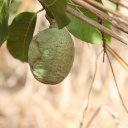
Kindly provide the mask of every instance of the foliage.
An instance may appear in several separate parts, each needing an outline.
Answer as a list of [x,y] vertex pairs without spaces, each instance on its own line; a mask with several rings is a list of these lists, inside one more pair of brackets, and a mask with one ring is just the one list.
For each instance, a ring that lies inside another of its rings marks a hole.
[[14,19],[12,23],[9,27],[9,33],[7,42],[7,46],[11,54],[15,57],[19,59],[24,62],[25,60],[27,63],[28,57],[28,51],[29,45],[33,36],[33,34],[36,22],[36,17],[37,17],[36,13],[24,12],[22,13],[17,15]]
[[1,46],[3,42],[7,39],[8,31],[8,23],[9,9],[9,2],[11,1],[7,0],[0,0],[0,46]]
[[[15,16],[11,24],[12,25],[8,25],[8,19],[10,10],[9,9],[12,3],[8,0],[0,0],[0,47],[7,39],[7,45],[8,49],[11,54],[11,55],[20,60],[23,62],[27,62],[28,60],[28,51],[31,40],[32,40],[35,27],[36,23],[37,15],[40,12],[44,10],[46,11],[46,16],[50,17],[50,19],[55,20],[59,29],[61,29],[65,27],[68,29],[71,34],[83,41],[94,44],[102,44],[102,37],[101,32],[97,29],[88,24],[74,16],[66,12],[66,8],[69,6],[76,10],[77,11],[99,23],[99,19],[93,14],[81,8],[74,4],[73,0],[38,0],[38,1],[42,6],[42,10],[38,10],[37,12],[24,12],[19,14]],[[105,37],[108,44],[110,41],[111,36],[106,35]],[[110,29],[110,25],[104,21],[103,25]],[[102,1],[100,0],[95,0],[98,2],[102,3]]]

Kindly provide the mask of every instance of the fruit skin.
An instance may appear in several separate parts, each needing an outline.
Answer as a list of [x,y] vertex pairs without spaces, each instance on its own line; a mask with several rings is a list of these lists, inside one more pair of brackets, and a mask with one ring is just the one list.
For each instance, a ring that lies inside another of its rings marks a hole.
[[50,84],[52,85],[60,83],[69,73],[73,63],[74,57],[74,44],[70,34],[69,33],[65,28],[61,29],[55,28],[49,28],[40,32],[35,36],[30,44],[29,49],[28,56],[28,60],[30,67],[31,70],[35,78],[39,81],[45,84]]

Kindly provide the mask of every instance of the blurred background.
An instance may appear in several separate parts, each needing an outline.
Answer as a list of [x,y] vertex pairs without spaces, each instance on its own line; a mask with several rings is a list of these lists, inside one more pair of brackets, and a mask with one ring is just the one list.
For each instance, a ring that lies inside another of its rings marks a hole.
[[[90,87],[92,84],[92,82],[96,68],[96,58],[98,54],[101,50],[103,46],[97,45],[91,45],[74,38],[75,46],[75,60],[72,68],[70,73],[65,80],[61,83],[57,85],[47,85],[40,83],[34,79],[32,75],[28,63],[23,63],[13,58],[9,53],[6,47],[6,43],[4,43],[0,49],[0,128],[80,128],[80,124],[83,118],[83,113],[86,106],[88,102],[88,95]],[[103,54],[101,54],[97,61],[97,71],[89,101],[89,107],[83,122],[84,122],[83,127],[96,128],[128,128],[128,115],[122,106],[115,84],[110,66],[106,57],[103,64]],[[125,104],[128,109],[128,73],[123,68],[115,59],[110,56],[111,61],[119,88]],[[27,11],[36,11],[42,8],[41,7],[37,0],[15,0],[11,5],[10,12],[11,15],[10,19],[10,23],[16,14],[20,12]],[[113,39],[111,46],[116,52],[120,54],[125,61],[128,62],[128,48],[117,40]],[[45,12],[38,14],[38,19],[35,32],[34,34],[38,33],[39,31],[48,27],[48,23],[45,18]]]

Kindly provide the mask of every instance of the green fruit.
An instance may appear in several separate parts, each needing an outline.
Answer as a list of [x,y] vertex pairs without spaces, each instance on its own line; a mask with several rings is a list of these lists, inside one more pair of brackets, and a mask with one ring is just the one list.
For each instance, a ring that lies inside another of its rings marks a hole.
[[28,61],[32,72],[35,78],[39,81],[46,84],[52,84],[52,85],[60,83],[69,73],[73,63],[74,57],[74,44],[70,34],[69,33],[65,28],[61,29],[55,28],[49,28],[40,32],[35,36],[30,44],[29,48],[28,57]]

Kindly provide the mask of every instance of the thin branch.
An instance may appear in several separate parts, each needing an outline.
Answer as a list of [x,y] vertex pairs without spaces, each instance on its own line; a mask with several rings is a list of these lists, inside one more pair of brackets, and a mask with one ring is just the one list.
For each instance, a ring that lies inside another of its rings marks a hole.
[[124,32],[128,33],[128,28],[127,30],[128,26],[128,23],[123,21],[121,21],[117,18],[115,17],[111,17],[107,15],[107,14],[103,12],[88,4],[88,3],[81,0],[74,0],[74,4],[75,3],[80,6],[86,10],[87,10],[92,13],[94,14],[101,19],[107,21],[108,22],[115,27],[123,31]]
[[84,124],[84,120],[86,116],[86,113],[88,109],[90,101],[90,98],[91,92],[93,88],[94,81],[96,76],[97,70],[97,62],[99,57],[103,51],[104,50],[100,51],[96,58],[95,65],[95,70],[94,74],[90,87],[88,94],[87,100],[87,104],[85,108],[84,109],[83,116],[82,117],[82,121],[80,123],[80,128],[82,128]]
[[128,64],[115,52],[110,46],[106,44],[106,48],[109,53],[122,65],[123,68],[124,66],[124,70],[125,68],[128,72]]
[[115,74],[113,69],[112,64],[109,57],[108,52],[106,52],[107,57],[109,62],[112,73],[116,87],[117,91],[119,95],[119,97],[121,101],[123,107],[127,114],[128,114],[128,110],[124,102],[119,89],[116,79]]
[[122,18],[121,20],[124,19],[122,20],[127,20],[128,22],[128,17],[127,17],[115,10],[110,9],[110,8],[104,6],[98,2],[90,0],[83,0],[86,2],[92,5],[93,6],[95,6],[97,8],[110,13],[114,15],[115,16]]
[[[106,33],[102,32],[101,33],[103,43],[102,47],[103,45],[103,52],[104,50],[103,57],[103,63],[105,59],[106,49],[106,41],[105,34]],[[99,22],[99,24],[103,25],[103,21],[102,20],[98,18]]]
[[121,6],[126,8],[127,10],[128,8],[128,4],[125,0],[125,3],[121,2],[123,1],[117,0],[108,0],[106,1],[110,1],[116,4],[121,5]]
[[80,19],[86,23],[90,24],[91,25],[101,31],[113,37],[118,40],[127,45],[128,45],[127,42],[128,44],[128,41],[121,36],[116,33],[101,25],[95,21],[92,20],[86,16],[78,12],[74,9],[70,7],[67,7],[67,12],[72,15]]

